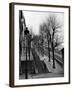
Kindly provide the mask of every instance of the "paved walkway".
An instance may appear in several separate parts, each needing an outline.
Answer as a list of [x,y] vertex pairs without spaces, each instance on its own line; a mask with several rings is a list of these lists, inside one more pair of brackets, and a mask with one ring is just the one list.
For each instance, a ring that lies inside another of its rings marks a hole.
[[43,78],[51,78],[60,77],[64,77],[64,74],[63,73],[57,74],[59,73],[47,73],[43,74],[40,74],[34,75],[30,78],[40,78],[38,79]]
[[[28,79],[33,79],[40,78],[38,79],[43,78],[53,78],[57,77],[55,78],[60,77],[64,77],[64,74],[62,73],[58,74],[60,73],[44,73],[40,74],[33,74],[35,75],[28,74]],[[25,79],[25,74],[24,74],[22,75],[21,75],[19,79]]]

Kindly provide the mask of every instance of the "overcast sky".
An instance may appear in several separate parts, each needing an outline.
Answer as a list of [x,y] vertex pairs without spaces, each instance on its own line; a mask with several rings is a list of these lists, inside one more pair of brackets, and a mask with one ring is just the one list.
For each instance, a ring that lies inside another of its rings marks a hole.
[[[48,17],[48,16],[53,14],[56,15],[57,18],[60,23],[63,24],[64,22],[64,13],[59,12],[61,13],[51,12],[39,12],[35,11],[37,12],[33,11],[23,11],[24,17],[25,17],[26,25],[28,28],[28,29],[32,28],[32,32],[35,34],[39,34],[39,27],[41,23],[46,22],[46,21]],[[63,30],[62,29],[62,31],[63,31]]]

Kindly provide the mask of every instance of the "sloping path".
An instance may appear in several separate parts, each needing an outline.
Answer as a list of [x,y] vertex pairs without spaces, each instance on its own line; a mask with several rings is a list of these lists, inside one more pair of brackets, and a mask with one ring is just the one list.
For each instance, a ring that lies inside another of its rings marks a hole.
[[32,49],[32,54],[35,61],[36,67],[38,68],[38,72],[41,73],[49,72],[49,71],[46,66],[46,65],[41,62],[43,61],[41,61],[39,56],[37,54],[35,50],[35,49],[32,48],[31,51]]

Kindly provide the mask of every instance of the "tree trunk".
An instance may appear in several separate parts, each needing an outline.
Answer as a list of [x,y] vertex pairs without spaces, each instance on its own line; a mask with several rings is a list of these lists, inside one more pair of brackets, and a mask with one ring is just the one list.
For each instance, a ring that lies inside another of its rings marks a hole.
[[54,40],[54,37],[55,29],[53,29],[52,40],[52,51],[53,63],[53,68],[55,68],[55,63],[54,52],[54,42],[53,44]]
[[49,39],[48,42],[48,51],[49,63],[50,61],[50,52],[49,43]]
[[54,54],[54,50],[53,41],[52,44],[52,51],[53,63],[53,68],[55,68],[55,61]]

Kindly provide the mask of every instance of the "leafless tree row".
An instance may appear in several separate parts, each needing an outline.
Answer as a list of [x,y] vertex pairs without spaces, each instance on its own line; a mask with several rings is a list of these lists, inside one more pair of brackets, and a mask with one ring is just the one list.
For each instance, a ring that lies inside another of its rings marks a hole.
[[[40,36],[36,36],[36,40],[34,40],[35,45],[38,46],[39,48],[41,47],[44,51],[44,47],[47,47],[49,60],[50,63],[50,51],[52,51],[53,63],[53,68],[55,68],[55,59],[54,55],[55,47],[56,47],[62,42],[59,42],[60,37],[59,39],[57,34],[56,36],[56,33],[59,33],[59,29],[61,29],[62,25],[61,24],[57,19],[55,15],[51,15],[46,19],[48,20],[40,25],[40,30],[39,28],[40,32]],[[39,45],[37,45],[37,44],[38,44]],[[40,50],[41,50],[42,49],[40,49]]]

